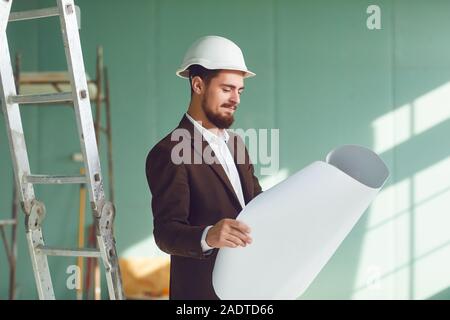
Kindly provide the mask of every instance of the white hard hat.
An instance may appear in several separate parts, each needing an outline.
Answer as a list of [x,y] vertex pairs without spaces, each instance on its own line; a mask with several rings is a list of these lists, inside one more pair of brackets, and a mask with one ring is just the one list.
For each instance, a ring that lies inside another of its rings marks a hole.
[[246,72],[244,78],[255,76],[255,74],[247,69],[241,49],[233,42],[223,37],[217,36],[205,36],[194,42],[185,54],[182,64],[176,73],[180,77],[185,78],[189,78],[189,72],[188,68],[192,65],[200,65],[207,69],[214,70],[218,69],[235,70]]

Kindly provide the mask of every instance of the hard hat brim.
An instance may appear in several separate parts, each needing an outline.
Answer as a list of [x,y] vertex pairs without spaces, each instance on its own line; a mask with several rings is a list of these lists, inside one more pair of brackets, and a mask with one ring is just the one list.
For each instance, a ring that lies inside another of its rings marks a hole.
[[[235,67],[236,66],[222,66],[219,68],[208,68],[207,66],[203,65],[201,65],[207,69],[214,70],[228,70],[241,71],[245,73],[244,78],[248,78],[256,76],[256,74],[249,70]],[[189,72],[188,68],[192,65],[195,64],[199,64],[197,63],[192,63],[179,69],[176,71],[176,75],[180,77],[185,79],[189,79]]]

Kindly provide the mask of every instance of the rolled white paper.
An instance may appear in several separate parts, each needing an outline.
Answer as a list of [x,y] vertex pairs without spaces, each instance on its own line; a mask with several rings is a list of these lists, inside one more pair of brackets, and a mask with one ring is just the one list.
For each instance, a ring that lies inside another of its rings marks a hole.
[[354,145],[344,145],[330,152],[326,158],[326,162],[320,161],[315,162],[253,199],[241,212],[237,218],[251,227],[252,244],[243,247],[219,249],[213,272],[213,286],[219,298],[224,299],[295,299],[301,296],[334,253],[370,204],[389,176],[389,171],[379,156],[369,149]]

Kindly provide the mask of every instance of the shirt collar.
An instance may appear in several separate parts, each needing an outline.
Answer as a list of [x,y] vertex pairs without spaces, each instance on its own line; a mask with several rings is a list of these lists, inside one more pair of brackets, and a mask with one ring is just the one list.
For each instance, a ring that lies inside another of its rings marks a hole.
[[218,139],[223,139],[221,140],[227,143],[229,139],[229,134],[226,129],[219,130],[219,135],[217,135],[205,128],[198,122],[191,117],[187,112],[185,115],[202,134],[209,144],[211,142],[216,142],[217,144]]

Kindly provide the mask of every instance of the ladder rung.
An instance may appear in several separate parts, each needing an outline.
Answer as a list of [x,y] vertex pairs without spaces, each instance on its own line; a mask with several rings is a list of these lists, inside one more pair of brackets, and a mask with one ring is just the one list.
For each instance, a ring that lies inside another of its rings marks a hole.
[[11,12],[9,17],[9,21],[16,21],[33,19],[57,16],[59,15],[59,12],[58,7],[50,7],[52,8],[47,8],[32,10],[23,11],[15,12]]
[[90,257],[101,257],[100,251],[98,249],[84,248],[78,248],[72,249],[60,248],[44,246],[38,246],[37,245],[36,250],[41,252],[49,256],[57,256]]
[[68,102],[73,101],[72,94],[71,92],[63,92],[61,93],[42,94],[30,95],[23,95],[9,96],[9,102],[11,103],[28,104],[45,103]]
[[86,176],[70,176],[36,175],[26,175],[24,181],[29,183],[36,184],[78,184],[87,183],[87,181]]
[[0,220],[0,226],[8,225],[12,225],[16,224],[16,220],[12,219],[7,219],[9,220]]

